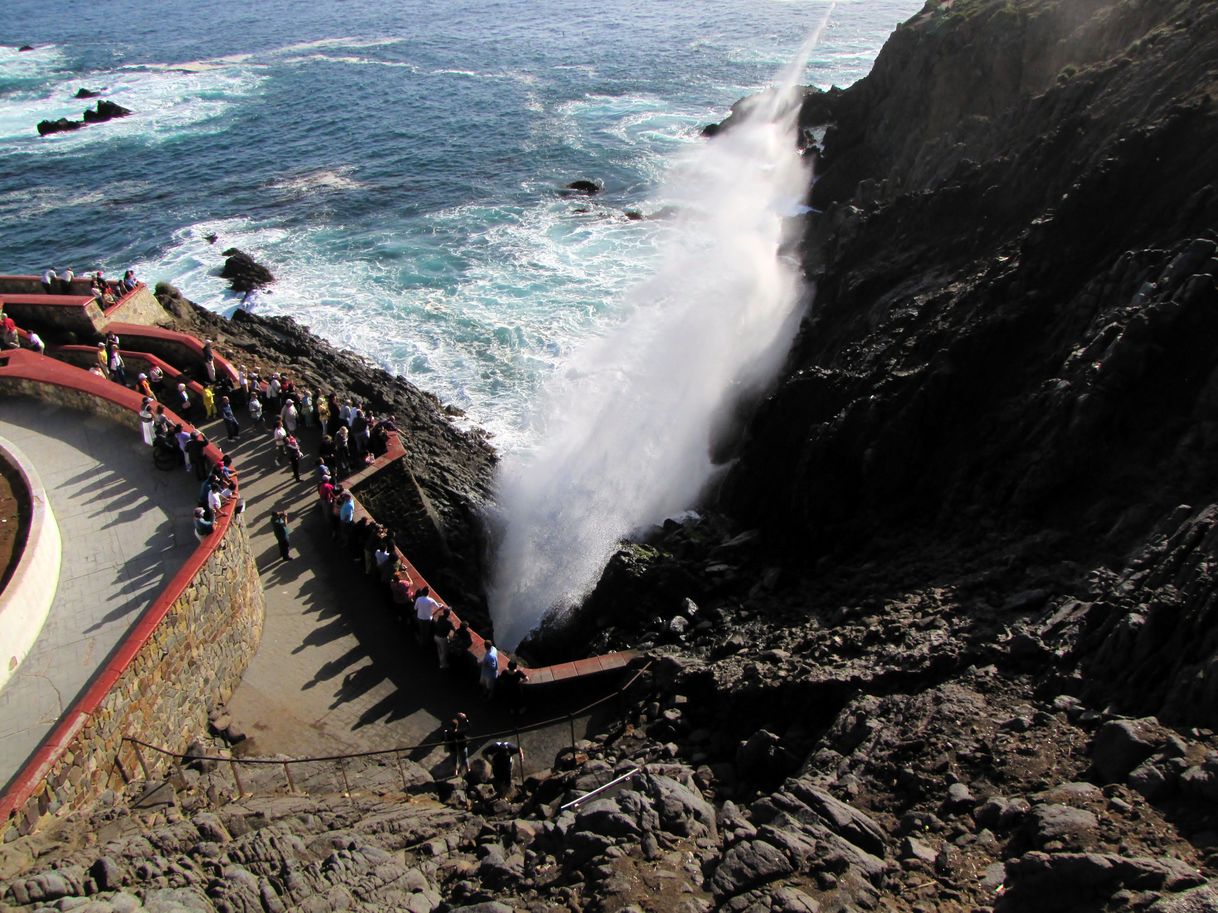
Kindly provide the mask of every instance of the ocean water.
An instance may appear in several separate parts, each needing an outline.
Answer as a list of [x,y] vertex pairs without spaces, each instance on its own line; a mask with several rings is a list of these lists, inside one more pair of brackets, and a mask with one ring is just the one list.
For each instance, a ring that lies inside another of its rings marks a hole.
[[[338,345],[351,348],[460,407],[507,453],[533,449],[548,431],[535,403],[544,386],[581,347],[627,321],[641,298],[630,291],[659,268],[680,225],[665,179],[707,123],[722,119],[731,103],[768,85],[828,9],[824,0],[702,0],[692,3],[597,0],[491,0],[482,3],[354,0],[186,3],[181,0],[100,0],[93,4],[8,0],[0,30],[0,271],[35,273],[49,266],[119,273],[132,265],[145,281],[171,281],[199,304],[227,313],[240,302],[217,276],[223,248],[238,246],[270,266],[279,281],[251,302],[258,313],[292,315]],[[921,7],[921,0],[839,0],[800,81],[824,87],[848,85],[865,74],[890,30]],[[129,118],[43,139],[34,128],[41,118],[78,117],[88,103],[71,97],[82,86],[135,111]],[[576,178],[600,181],[605,190],[594,198],[563,197],[559,189]]]

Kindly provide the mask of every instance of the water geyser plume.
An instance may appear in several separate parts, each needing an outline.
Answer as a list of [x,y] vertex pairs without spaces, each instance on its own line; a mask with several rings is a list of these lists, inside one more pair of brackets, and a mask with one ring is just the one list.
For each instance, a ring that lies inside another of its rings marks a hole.
[[784,71],[778,87],[739,106],[733,126],[674,163],[665,191],[681,212],[659,270],[631,292],[626,323],[577,353],[550,383],[542,410],[543,441],[534,452],[504,459],[498,481],[498,503],[503,525],[490,592],[496,636],[501,645],[513,648],[552,611],[561,612],[579,603],[595,584],[622,537],[692,506],[713,472],[708,440],[715,422],[742,394],[773,378],[788,348],[805,298],[797,267],[778,256],[786,218],[806,193],[811,176],[795,148],[800,93],[794,86],[832,11],[832,6],[803,47],[801,57]]

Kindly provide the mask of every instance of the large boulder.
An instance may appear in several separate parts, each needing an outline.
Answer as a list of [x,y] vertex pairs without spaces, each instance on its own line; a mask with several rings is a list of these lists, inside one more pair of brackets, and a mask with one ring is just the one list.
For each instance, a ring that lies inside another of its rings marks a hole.
[[262,287],[274,281],[275,277],[268,268],[255,261],[250,255],[236,248],[229,248],[222,253],[227,258],[220,276],[230,280],[230,286],[234,291],[245,292]]

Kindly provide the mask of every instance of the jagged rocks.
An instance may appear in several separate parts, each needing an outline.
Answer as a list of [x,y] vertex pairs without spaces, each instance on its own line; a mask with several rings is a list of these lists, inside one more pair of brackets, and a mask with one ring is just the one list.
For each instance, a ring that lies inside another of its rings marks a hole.
[[273,282],[275,277],[269,269],[255,261],[250,255],[236,248],[229,248],[222,253],[226,260],[220,275],[230,281],[230,286],[234,291],[246,292],[263,287]]
[[[133,112],[129,109],[107,100],[98,101],[94,109],[86,109],[83,114],[83,120],[75,121],[64,117],[54,121],[45,120],[38,122],[37,129],[40,135],[44,136],[62,132],[68,132],[77,130],[89,124],[106,122],[112,119],[128,116]],[[94,97],[92,96],[81,96],[78,92],[78,97]]]
[[108,121],[112,119],[128,116],[133,112],[129,109],[108,100],[101,100],[96,103],[95,109],[87,109],[83,115],[85,123],[99,123]]
[[1121,888],[1178,891],[1197,886],[1204,881],[1195,870],[1175,860],[1128,857],[1102,853],[1056,853],[1031,852],[1006,864],[1005,889],[995,906],[996,913],[1054,913],[1084,909],[1101,904]]
[[568,183],[565,187],[565,191],[574,194],[586,196],[592,196],[600,193],[602,188],[601,184],[590,180],[582,179]]
[[79,99],[86,99],[98,97],[101,93],[97,91],[90,90],[81,86],[76,92],[73,97]]
[[83,121],[75,121],[65,118],[61,118],[54,121],[46,120],[40,121],[37,125],[38,133],[43,136],[62,132],[68,132],[80,129],[86,125]]

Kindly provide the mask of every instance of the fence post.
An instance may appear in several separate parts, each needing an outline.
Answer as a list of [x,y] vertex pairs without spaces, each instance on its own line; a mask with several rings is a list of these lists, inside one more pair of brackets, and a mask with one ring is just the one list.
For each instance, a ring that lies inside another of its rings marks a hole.
[[344,795],[349,797],[350,793],[350,789],[345,767],[344,759],[341,756],[338,760],[339,764],[340,772],[344,788]]
[[401,751],[397,749],[394,753],[395,758],[402,782],[402,787],[404,792],[408,790],[408,782],[402,762]]
[[230,758],[229,761],[232,774],[237,787],[238,795],[239,799],[244,797],[245,793],[241,779],[238,770],[238,765],[236,761]]
[[131,741],[130,743],[132,746],[145,780],[150,780],[151,778],[138,743]]

